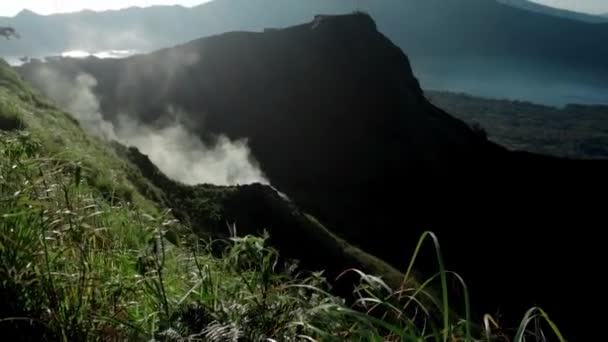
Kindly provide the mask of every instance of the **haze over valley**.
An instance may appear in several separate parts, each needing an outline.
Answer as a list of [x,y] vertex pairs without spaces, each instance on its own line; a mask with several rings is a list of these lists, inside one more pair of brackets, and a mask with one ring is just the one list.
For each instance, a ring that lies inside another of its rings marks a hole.
[[[605,42],[608,38],[608,23],[570,18],[564,15],[572,12],[562,11],[557,14],[539,5],[522,6],[523,1],[505,3],[492,0],[465,0],[456,2],[379,0],[361,2],[358,8],[371,14],[382,32],[408,53],[417,76],[425,89],[458,91],[486,97],[525,100],[543,104],[562,106],[572,102],[587,104],[608,103],[607,63],[608,53]],[[337,14],[350,13],[357,8],[353,2],[345,0],[283,1],[264,0],[255,2],[240,0],[221,0],[206,3],[190,8],[176,6],[166,7],[133,8],[99,13],[87,12],[41,16],[29,11],[23,11],[13,18],[2,18],[3,24],[16,27],[27,40],[12,40],[0,46],[0,51],[3,55],[38,57],[74,50],[89,51],[134,50],[143,52],[172,46],[202,37],[229,31],[261,31],[268,28],[279,28],[306,22],[316,14]],[[601,17],[588,15],[589,19]],[[173,21],[181,25],[170,25]]]

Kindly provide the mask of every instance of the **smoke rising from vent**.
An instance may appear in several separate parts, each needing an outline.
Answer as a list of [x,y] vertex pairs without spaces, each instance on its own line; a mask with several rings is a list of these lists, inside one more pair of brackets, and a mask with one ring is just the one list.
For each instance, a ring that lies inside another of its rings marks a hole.
[[167,176],[187,184],[209,183],[223,185],[258,183],[268,183],[259,168],[251,161],[249,149],[245,140],[233,141],[224,136],[220,136],[213,147],[206,146],[199,138],[188,132],[184,126],[177,122],[161,128],[154,128],[134,121],[127,116],[123,115],[119,117],[116,133],[123,144],[136,147],[150,158]]
[[[106,140],[115,140],[125,145],[137,147],[141,152],[147,155],[154,164],[170,178],[189,185],[208,183],[220,185],[231,185],[257,183],[270,184],[252,157],[246,140],[232,141],[224,136],[219,136],[213,146],[208,146],[188,130],[177,119],[173,122],[159,127],[143,124],[127,114],[120,115],[116,123],[106,121],[101,113],[99,101],[92,90],[98,83],[92,75],[80,74],[74,79],[69,79],[49,67],[43,67],[36,76],[36,82],[48,96],[64,109],[72,114],[87,131]],[[168,109],[168,116],[173,117],[180,117],[173,109]]]
[[113,125],[105,120],[100,111],[99,102],[91,90],[97,83],[95,78],[86,74],[80,74],[71,83],[69,80],[50,68],[43,67],[37,75],[37,83],[44,87],[43,91],[53,100],[65,110],[71,113],[78,122],[91,133],[107,140],[118,140],[115,134]]

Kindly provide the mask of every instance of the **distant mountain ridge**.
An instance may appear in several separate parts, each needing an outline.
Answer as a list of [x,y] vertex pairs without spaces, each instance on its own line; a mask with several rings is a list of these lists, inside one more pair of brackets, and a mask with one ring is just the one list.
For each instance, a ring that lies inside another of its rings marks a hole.
[[439,92],[427,90],[425,94],[429,101],[458,118],[472,125],[480,125],[487,133],[491,140],[513,149],[524,150],[537,153],[554,155],[568,158],[604,159],[608,158],[608,106],[587,106],[571,104],[561,108],[546,106],[520,101],[512,101],[474,97],[469,95],[445,92]]
[[[537,102],[562,105],[569,102],[608,103],[608,24],[592,24],[518,8],[491,0],[466,0],[454,1],[432,0],[379,0],[361,2],[360,9],[370,14],[384,33],[410,56],[412,65],[424,88],[455,90],[486,96],[504,96]],[[199,38],[231,31],[262,31],[267,28],[279,28],[299,24],[318,14],[351,14],[356,8],[351,0],[281,0],[216,0],[191,8],[175,6],[169,7],[132,8],[118,11],[94,12],[41,16],[26,12],[14,18],[2,18],[0,25],[11,25],[19,30],[23,39],[4,42],[0,47],[0,54],[7,56],[35,56],[71,50],[127,50],[150,51],[187,42]]]
[[590,23],[606,23],[608,20],[604,15],[595,15],[578,12],[547,6],[528,0],[497,0],[498,2],[523,9],[544,14]]

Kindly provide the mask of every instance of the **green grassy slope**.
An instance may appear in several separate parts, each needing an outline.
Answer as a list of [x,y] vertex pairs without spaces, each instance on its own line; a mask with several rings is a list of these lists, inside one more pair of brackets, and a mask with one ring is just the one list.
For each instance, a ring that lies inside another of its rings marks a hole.
[[146,339],[164,334],[185,336],[198,334],[219,339],[236,334],[249,337],[292,336],[297,333],[316,335],[307,325],[332,324],[324,329],[332,334],[347,333],[348,324],[339,317],[317,319],[327,315],[327,310],[318,309],[321,304],[331,311],[343,307],[342,300],[320,291],[328,286],[319,275],[297,278],[290,267],[278,267],[276,251],[265,246],[265,239],[248,236],[227,242],[218,255],[210,253],[209,245],[200,245],[160,204],[145,197],[138,189],[147,188],[146,195],[163,193],[144,179],[134,166],[117,156],[111,146],[86,134],[69,115],[58,110],[33,93],[4,63],[0,68],[0,115],[3,125],[0,132],[0,184],[2,192],[0,204],[0,295],[3,306],[0,312],[0,330],[25,340],[46,340]]
[[[452,340],[465,335],[470,320],[460,320],[449,314],[461,305],[448,302],[446,272],[437,273],[443,290],[441,296],[429,295],[427,289],[409,281],[399,285],[402,276],[387,265],[338,239],[312,218],[264,187],[223,188],[209,186],[189,187],[170,181],[149,163],[136,150],[110,145],[86,134],[69,114],[60,111],[26,86],[6,64],[0,65],[0,304],[0,335],[11,341],[159,340],[164,341],[206,340],[213,341],[240,340]],[[308,247],[312,255],[319,249],[334,250],[336,258],[361,266],[365,272],[382,274],[384,279],[351,270],[359,279],[353,291],[355,301],[347,305],[345,300],[330,293],[332,289],[321,273],[301,272],[290,259],[279,257],[277,250],[268,246],[268,239],[279,245],[282,224],[289,225],[291,235]],[[199,240],[198,236],[214,237],[224,222],[234,219],[243,224],[221,241]],[[246,235],[260,232],[261,226],[269,229],[271,236]],[[319,241],[310,240],[311,230]]]

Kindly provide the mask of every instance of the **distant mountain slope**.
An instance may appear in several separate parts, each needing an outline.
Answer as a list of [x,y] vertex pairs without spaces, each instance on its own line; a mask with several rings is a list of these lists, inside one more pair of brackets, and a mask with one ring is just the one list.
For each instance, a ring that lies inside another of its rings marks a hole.
[[512,101],[481,98],[463,94],[433,91],[425,91],[426,98],[434,104],[472,125],[477,123],[486,130],[491,140],[514,149],[573,158],[608,158],[608,106],[595,106],[569,105],[562,108],[557,108],[519,101]]
[[544,5],[528,0],[497,0],[498,2],[523,9],[544,14],[570,19],[591,23],[606,23],[608,20],[601,15],[593,15],[572,11],[552,7]]
[[[594,234],[595,222],[604,216],[603,204],[587,194],[608,192],[608,163],[601,161],[578,161],[509,150],[486,140],[484,135],[427,101],[403,51],[383,34],[372,18],[364,14],[320,17],[297,26],[263,32],[230,32],[124,60],[60,59],[47,63],[33,62],[18,69],[31,83],[41,86],[40,71],[51,68],[71,78],[83,73],[93,75],[98,83],[94,89],[105,117],[119,124],[118,116],[124,113],[150,123],[167,120],[167,105],[181,110],[190,129],[209,142],[219,133],[232,139],[247,138],[252,152],[273,185],[288,195],[299,208],[314,215],[330,232],[403,270],[420,233],[430,228],[452,243],[441,250],[450,257],[451,268],[466,277],[480,313],[495,312],[499,305],[507,326],[516,325],[531,301],[554,313],[556,321],[564,323],[570,337],[575,331],[583,334],[590,318],[578,314],[598,305],[596,301],[581,301],[575,296],[565,296],[572,284],[560,281],[564,271],[577,276],[596,274],[595,260],[602,259],[602,239],[589,239],[587,234]],[[436,271],[433,252],[421,256],[420,270],[431,275]],[[600,293],[601,283],[585,284],[587,292]],[[576,265],[576,271],[564,270],[564,265]],[[490,264],[479,264],[480,256]]]
[[[608,30],[608,24],[591,24],[522,9],[488,0],[466,0],[454,1],[432,0],[380,0],[361,2],[361,8],[371,14],[381,30],[410,56],[413,67],[425,88],[447,89],[495,97],[504,96],[554,104],[574,102],[595,103],[608,103]],[[261,31],[266,28],[283,27],[304,22],[316,14],[340,14],[353,12],[355,8],[351,0],[282,0],[216,0],[193,8],[169,7],[136,8],[98,13],[86,12],[48,16],[39,16],[29,12],[23,12],[15,18],[3,18],[0,24],[14,26],[22,33],[23,39],[5,42],[0,47],[0,53],[9,56],[34,56],[74,49],[96,50],[129,49],[148,51],[227,31]]]

